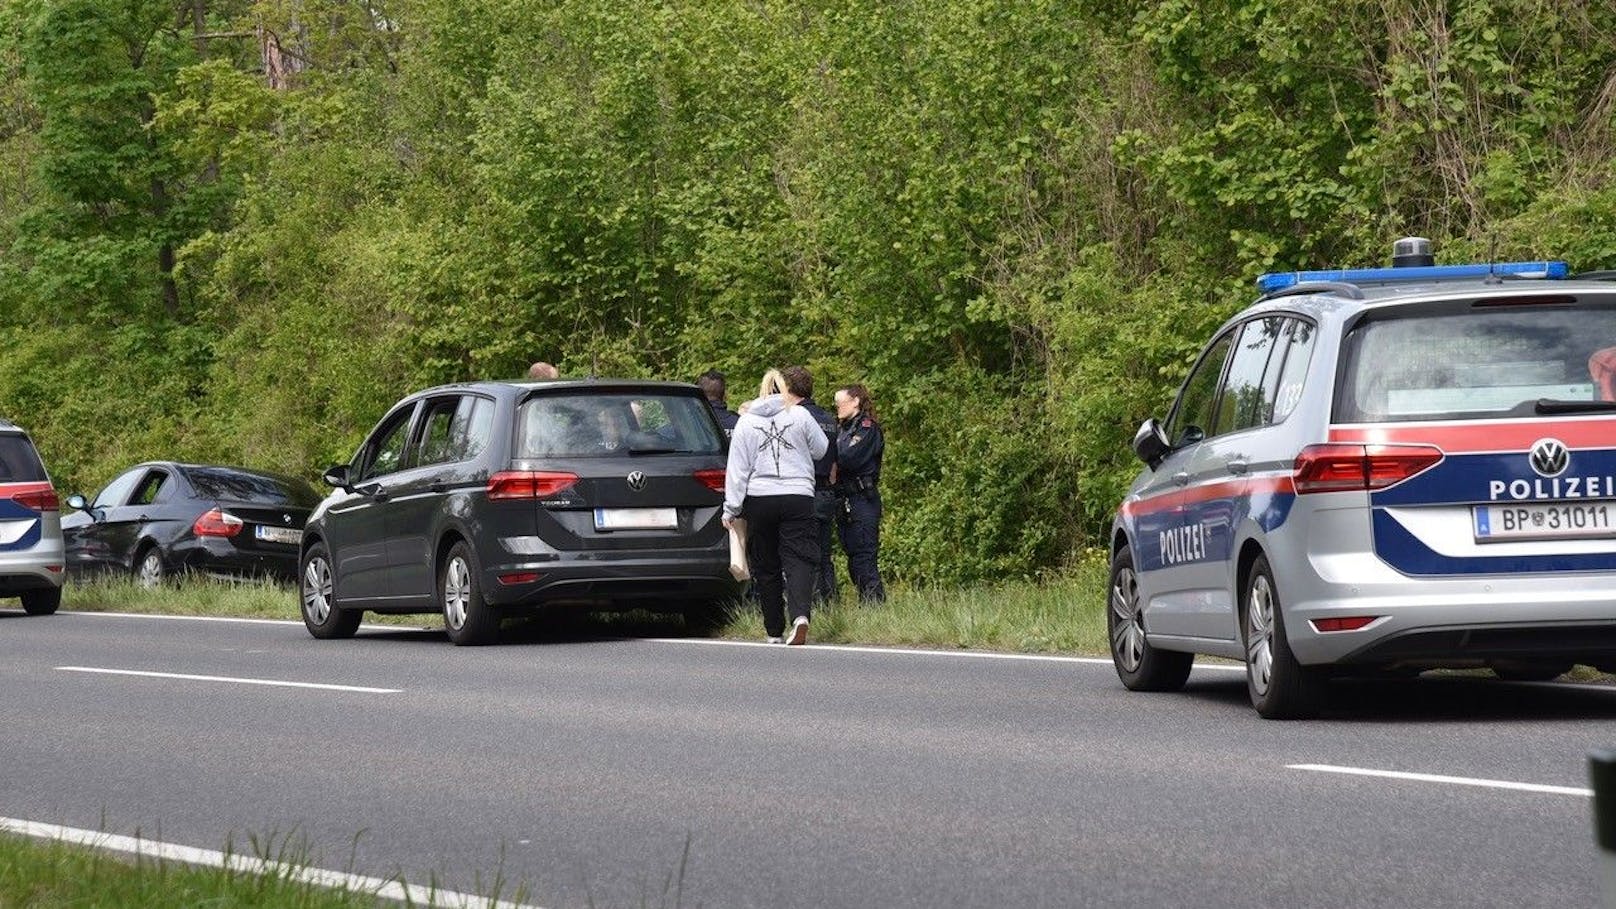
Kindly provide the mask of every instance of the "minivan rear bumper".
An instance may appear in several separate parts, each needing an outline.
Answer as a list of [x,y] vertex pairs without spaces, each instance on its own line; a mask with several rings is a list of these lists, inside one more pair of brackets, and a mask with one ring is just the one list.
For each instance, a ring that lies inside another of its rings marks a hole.
[[[727,549],[706,548],[693,550],[621,551],[558,553],[542,558],[526,558],[483,566],[482,589],[485,600],[494,606],[521,606],[576,601],[609,607],[620,604],[628,609],[663,602],[725,599],[737,596],[742,586],[730,576]],[[537,574],[535,579],[510,583],[514,576]]]

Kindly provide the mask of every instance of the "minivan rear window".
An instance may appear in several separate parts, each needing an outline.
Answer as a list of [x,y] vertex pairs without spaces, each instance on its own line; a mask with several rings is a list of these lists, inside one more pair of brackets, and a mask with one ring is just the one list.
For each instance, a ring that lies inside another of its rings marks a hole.
[[48,479],[43,465],[34,447],[27,437],[15,434],[0,434],[0,483],[29,482],[43,482]]
[[518,420],[517,458],[623,457],[662,454],[714,454],[722,451],[723,442],[706,402],[694,395],[584,392],[573,394],[543,394],[529,399],[522,406]]
[[1616,305],[1552,305],[1491,306],[1448,313],[1374,318],[1351,331],[1344,346],[1344,369],[1336,403],[1335,423],[1356,423],[1476,419],[1536,415],[1537,401],[1595,402],[1616,400]]
[[320,496],[307,483],[259,474],[213,468],[192,468],[185,472],[197,492],[202,498],[247,504],[304,507],[311,508],[319,504]]

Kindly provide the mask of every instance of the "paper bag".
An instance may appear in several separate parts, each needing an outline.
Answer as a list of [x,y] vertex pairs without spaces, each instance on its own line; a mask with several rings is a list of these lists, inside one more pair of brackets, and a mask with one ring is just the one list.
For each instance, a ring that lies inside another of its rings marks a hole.
[[750,575],[747,553],[747,531],[745,519],[737,518],[732,521],[729,529],[730,561],[729,571],[737,582],[749,579]]

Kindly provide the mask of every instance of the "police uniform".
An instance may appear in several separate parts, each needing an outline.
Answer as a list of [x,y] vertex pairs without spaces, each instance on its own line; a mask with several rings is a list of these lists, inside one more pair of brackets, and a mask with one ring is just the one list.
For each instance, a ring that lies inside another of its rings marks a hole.
[[825,434],[828,444],[826,454],[815,462],[815,510],[820,548],[820,556],[815,575],[815,598],[824,601],[833,601],[839,597],[839,587],[834,567],[832,547],[832,530],[840,510],[840,499],[831,484],[832,469],[838,459],[836,442],[840,433],[836,418],[809,398],[804,400],[801,405],[811,416]]
[[739,415],[728,409],[723,402],[709,399],[708,402],[718,423],[726,438],[731,437],[739,419]]
[[850,576],[863,601],[884,601],[885,591],[878,567],[879,527],[882,514],[882,503],[878,485],[885,442],[879,425],[868,413],[861,412],[841,422],[837,442],[838,481],[835,489],[843,504],[837,526],[843,549],[847,553]]

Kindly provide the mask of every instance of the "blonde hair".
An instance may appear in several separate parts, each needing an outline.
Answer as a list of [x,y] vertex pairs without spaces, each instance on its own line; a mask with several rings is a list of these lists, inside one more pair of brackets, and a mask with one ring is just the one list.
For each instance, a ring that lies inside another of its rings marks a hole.
[[760,383],[758,397],[763,398],[786,391],[787,386],[780,370],[771,368],[764,375]]

